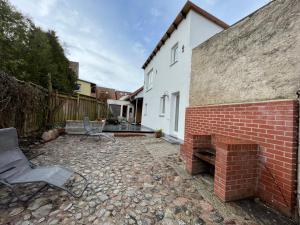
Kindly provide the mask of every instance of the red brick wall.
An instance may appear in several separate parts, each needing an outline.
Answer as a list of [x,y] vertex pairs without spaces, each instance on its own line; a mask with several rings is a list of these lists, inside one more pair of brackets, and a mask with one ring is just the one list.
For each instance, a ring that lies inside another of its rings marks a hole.
[[189,144],[191,135],[208,134],[218,134],[246,140],[251,140],[259,145],[259,176],[256,188],[256,195],[269,204],[287,214],[292,215],[295,206],[296,174],[297,130],[298,128],[298,103],[294,100],[286,100],[282,101],[275,101],[255,103],[208,106],[201,106],[189,107],[186,109],[185,132],[185,142],[181,149],[181,155],[184,161],[189,160],[185,151],[185,145]]

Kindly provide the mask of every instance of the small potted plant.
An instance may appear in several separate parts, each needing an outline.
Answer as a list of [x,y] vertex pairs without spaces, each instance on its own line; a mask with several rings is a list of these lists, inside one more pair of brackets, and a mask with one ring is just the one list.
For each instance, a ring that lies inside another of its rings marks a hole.
[[162,129],[157,129],[155,132],[155,137],[158,138],[162,137]]

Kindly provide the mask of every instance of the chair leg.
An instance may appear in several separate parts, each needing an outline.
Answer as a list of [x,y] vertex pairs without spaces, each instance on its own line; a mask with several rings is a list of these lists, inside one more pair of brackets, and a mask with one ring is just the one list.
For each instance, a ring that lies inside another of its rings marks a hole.
[[96,140],[101,142],[101,135],[98,135],[98,140]]
[[76,198],[80,198],[83,194],[84,192],[87,188],[89,184],[88,180],[82,175],[76,172],[73,172],[76,174],[80,176],[85,182],[83,189],[80,193],[77,194],[75,193],[71,190],[67,188],[58,186],[54,186],[56,187],[63,190],[67,192],[71,195]]
[[10,184],[4,181],[0,181],[0,183],[1,183],[8,187],[17,199],[22,202],[25,203],[32,199],[32,198],[40,192],[47,187],[47,188],[49,187],[48,184],[45,184],[38,189],[38,190],[31,194],[27,197],[25,198],[21,198],[17,192],[16,191],[13,185]]
[[109,135],[102,133],[100,135],[114,142],[116,142],[116,140],[114,136]]
[[35,192],[28,197],[24,200],[23,200],[19,198],[17,198],[21,201],[26,202],[30,200],[36,195],[45,189],[48,189],[49,185],[47,184],[44,185]]
[[80,141],[82,141],[88,138],[89,134],[88,136],[88,133],[83,134],[86,135],[82,137],[81,136]]
[[17,198],[20,201],[24,203],[28,202],[31,199],[40,192],[47,187],[47,188],[50,186],[57,187],[55,188],[61,189],[67,192],[71,195],[76,198],[78,198],[82,196],[84,192],[87,188],[89,184],[88,180],[82,175],[77,172],[73,172],[82,178],[85,182],[83,189],[80,193],[77,194],[75,193],[71,190],[67,188],[59,186],[54,185],[50,183],[47,183],[41,187],[36,191],[30,195],[26,198],[21,198],[14,188],[14,186],[8,183],[3,180],[0,180],[0,183],[4,185],[9,188],[12,192]]

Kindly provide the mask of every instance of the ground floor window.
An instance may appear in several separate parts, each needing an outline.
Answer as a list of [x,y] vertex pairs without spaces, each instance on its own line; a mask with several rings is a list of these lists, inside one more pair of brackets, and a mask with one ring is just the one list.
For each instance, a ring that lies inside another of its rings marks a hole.
[[127,105],[123,105],[122,113],[122,117],[125,118],[127,117]]
[[160,99],[160,114],[162,117],[165,113],[166,105],[166,100],[165,96],[162,96]]
[[174,123],[175,121],[174,127],[174,131],[177,132],[178,132],[179,118],[179,105],[180,97],[179,93],[175,95],[175,115],[174,120],[175,118]]
[[110,112],[114,118],[117,118],[119,115],[120,117],[121,107],[120,105],[110,104],[112,105],[109,105]]
[[148,115],[147,114],[147,109],[148,105],[149,104],[145,103],[144,107],[143,111],[144,109],[144,116]]

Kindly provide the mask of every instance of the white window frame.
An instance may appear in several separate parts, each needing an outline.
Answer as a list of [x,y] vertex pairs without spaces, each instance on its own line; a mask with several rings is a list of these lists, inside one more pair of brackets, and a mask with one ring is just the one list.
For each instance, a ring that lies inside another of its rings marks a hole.
[[160,116],[164,116],[166,112],[166,96],[162,96],[161,98],[160,96]]
[[179,47],[178,42],[171,48],[171,66],[177,62],[178,62]]
[[153,85],[154,76],[154,72],[153,67],[146,75],[146,90],[148,91],[152,89]]
[[143,109],[144,113],[144,116],[147,116],[148,104],[146,102]]

